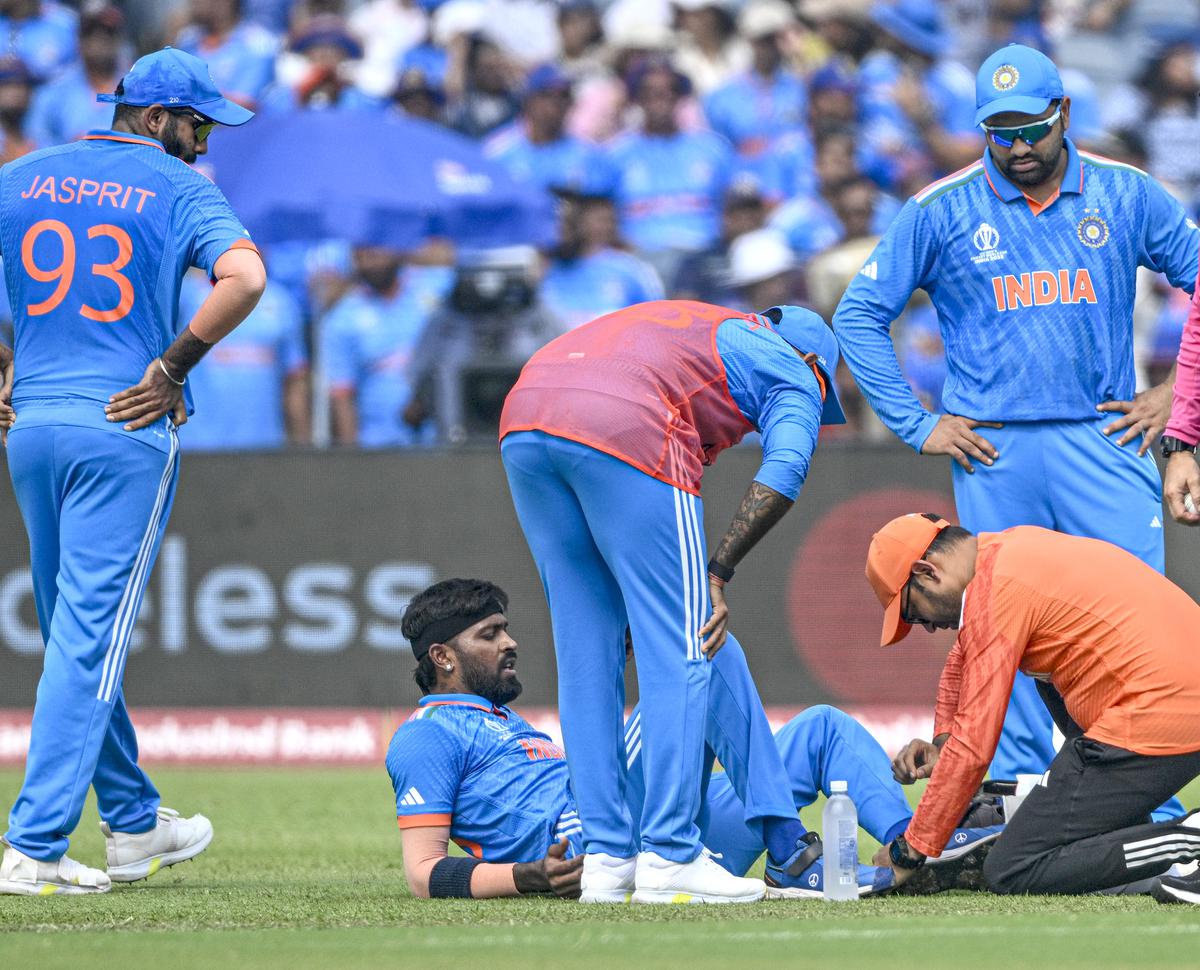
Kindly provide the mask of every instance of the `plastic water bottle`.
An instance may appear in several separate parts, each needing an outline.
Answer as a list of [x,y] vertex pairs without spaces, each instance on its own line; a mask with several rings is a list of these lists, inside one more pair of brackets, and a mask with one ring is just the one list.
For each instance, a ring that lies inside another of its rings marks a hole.
[[823,809],[822,823],[824,851],[824,899],[831,901],[858,900],[858,824],[856,808],[847,793],[847,783],[843,781],[831,781],[830,788],[831,793]]

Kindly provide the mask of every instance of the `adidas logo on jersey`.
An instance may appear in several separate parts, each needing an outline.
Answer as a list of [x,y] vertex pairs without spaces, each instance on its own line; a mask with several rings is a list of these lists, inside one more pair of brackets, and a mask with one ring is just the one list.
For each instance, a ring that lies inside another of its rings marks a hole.
[[859,274],[873,280],[878,280],[878,270],[877,261],[872,260],[860,269]]
[[412,807],[425,804],[424,799],[415,786],[410,788],[400,800],[400,805],[405,806]]
[[1160,529],[1163,527],[1162,522],[1159,516],[1156,513],[1152,518],[1150,523],[1150,527]]

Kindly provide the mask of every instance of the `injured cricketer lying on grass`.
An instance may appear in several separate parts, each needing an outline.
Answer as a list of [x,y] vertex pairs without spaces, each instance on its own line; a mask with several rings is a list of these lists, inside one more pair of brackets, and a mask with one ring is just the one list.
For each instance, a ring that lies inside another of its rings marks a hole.
[[[633,893],[633,861],[616,859],[585,877],[586,829],[572,797],[565,752],[507,706],[521,691],[516,675],[516,644],[507,634],[507,621],[497,612],[447,637],[435,655],[438,662],[418,665],[417,678],[425,694],[415,712],[397,731],[389,747],[386,764],[393,783],[407,878],[414,894],[423,897],[489,897],[551,892],[574,899],[582,893],[584,901],[623,902]],[[913,816],[885,751],[851,716],[829,706],[816,706],[795,717],[773,737],[740,647],[730,642],[716,655],[707,714],[708,774],[697,825],[711,860],[740,877],[767,851],[767,897],[804,898],[823,896],[823,858],[819,836],[805,831],[795,813],[829,791],[831,780],[846,780],[863,828],[884,845],[904,831]],[[982,856],[1004,828],[993,805],[975,805],[929,872],[908,891],[929,892],[950,888],[981,888]],[[639,704],[626,723],[626,806],[635,825],[641,816],[644,771]],[[860,896],[889,891],[894,872],[885,864],[859,867]],[[449,840],[471,854],[465,859],[447,857]],[[789,842],[772,850],[773,830],[786,832]],[[501,649],[491,627],[503,627]],[[724,770],[711,771],[714,758]]]

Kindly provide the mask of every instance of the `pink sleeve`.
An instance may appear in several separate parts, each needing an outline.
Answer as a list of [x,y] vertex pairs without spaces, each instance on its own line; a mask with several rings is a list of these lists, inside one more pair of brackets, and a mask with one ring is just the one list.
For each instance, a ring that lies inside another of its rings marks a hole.
[[1164,433],[1178,438],[1190,444],[1200,443],[1200,301],[1200,284],[1190,304],[1177,362],[1177,371],[1171,416]]
[[[429,877],[436,863],[448,855],[449,826],[423,826],[402,829],[403,854],[406,877],[411,891],[419,898],[429,898]],[[513,864],[482,863],[475,868],[471,877],[471,893],[474,898],[490,898],[519,895],[514,879]]]

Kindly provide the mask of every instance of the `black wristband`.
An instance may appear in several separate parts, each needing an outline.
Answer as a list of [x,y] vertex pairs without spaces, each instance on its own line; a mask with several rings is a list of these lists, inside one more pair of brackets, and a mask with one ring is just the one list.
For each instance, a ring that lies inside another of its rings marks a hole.
[[734,577],[735,573],[734,568],[723,565],[714,558],[707,563],[707,572],[724,582],[729,582]]
[[1164,459],[1175,453],[1182,452],[1186,452],[1197,455],[1197,446],[1189,444],[1174,436],[1164,435],[1161,439],[1161,452]]
[[446,857],[437,862],[430,873],[429,882],[430,898],[472,898],[470,883],[474,868],[481,864],[481,860],[461,857]]
[[909,855],[909,845],[902,834],[895,838],[889,847],[889,857],[892,864],[898,868],[911,870],[921,868],[925,863],[926,859],[923,855],[915,859]]

